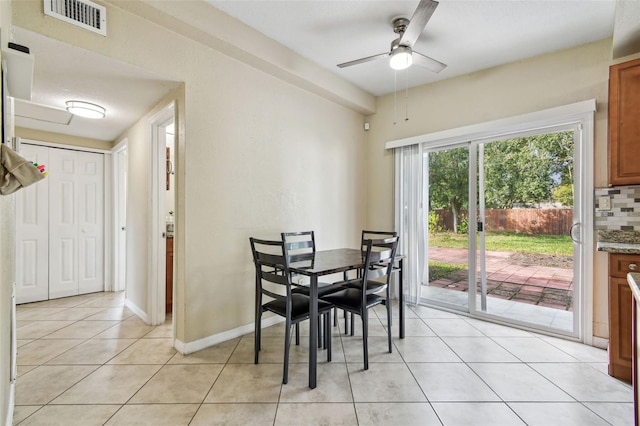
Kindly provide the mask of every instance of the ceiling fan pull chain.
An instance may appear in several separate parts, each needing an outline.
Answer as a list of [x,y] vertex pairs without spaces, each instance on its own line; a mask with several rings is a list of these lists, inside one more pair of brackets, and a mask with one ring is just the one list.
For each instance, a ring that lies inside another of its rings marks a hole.
[[397,125],[397,70],[394,70],[394,120],[393,125]]
[[405,83],[405,117],[404,121],[406,122],[409,120],[408,115],[408,77],[409,69],[407,69],[405,75],[406,76]]

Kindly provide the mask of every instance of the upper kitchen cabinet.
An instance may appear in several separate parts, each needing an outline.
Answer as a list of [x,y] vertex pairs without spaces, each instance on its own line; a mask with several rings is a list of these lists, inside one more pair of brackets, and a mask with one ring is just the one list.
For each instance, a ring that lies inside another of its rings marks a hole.
[[609,149],[608,154],[609,186],[620,185],[631,185],[640,184],[640,59],[610,66],[609,85]]

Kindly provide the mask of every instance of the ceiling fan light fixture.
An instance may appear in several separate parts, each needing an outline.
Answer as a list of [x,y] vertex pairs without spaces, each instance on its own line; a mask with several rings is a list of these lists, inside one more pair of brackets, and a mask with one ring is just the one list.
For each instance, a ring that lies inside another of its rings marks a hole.
[[99,105],[83,101],[71,100],[65,102],[66,106],[66,110],[75,115],[87,118],[96,119],[101,119],[105,117],[106,109]]
[[390,56],[389,64],[392,69],[397,70],[403,70],[411,66],[413,61],[411,48],[407,46],[397,46],[392,52]]

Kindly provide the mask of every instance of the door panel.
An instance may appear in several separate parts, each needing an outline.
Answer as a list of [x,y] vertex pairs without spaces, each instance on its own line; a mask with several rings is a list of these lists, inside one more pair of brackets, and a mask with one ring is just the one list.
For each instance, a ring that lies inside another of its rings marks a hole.
[[[16,193],[16,303],[25,303],[48,299],[48,276],[49,262],[48,255],[49,247],[48,204],[48,194],[49,180],[45,179]],[[49,165],[47,148],[28,145],[22,145],[20,154],[27,159],[40,164]]]
[[[429,271],[428,282],[422,289],[422,296],[437,305],[453,309],[465,311],[469,311],[469,287],[473,284],[469,276],[474,274],[469,262],[470,235],[466,210],[470,200],[468,188],[469,184],[469,167],[470,157],[469,144],[429,150],[425,152],[426,159],[424,163],[428,170],[427,176],[428,222],[429,230],[427,238],[427,256]],[[449,241],[453,241],[456,248],[449,247]]]
[[78,204],[78,179],[77,172],[78,153],[74,151],[58,149],[50,149],[50,195],[51,199],[50,212],[50,286],[49,293],[50,299],[64,297],[78,294],[78,276],[77,272],[78,246],[78,222],[77,218]]
[[17,193],[16,224],[16,255],[17,303],[26,303],[104,290],[104,156],[99,154],[23,144],[21,152],[25,157],[35,162],[46,164],[49,172],[48,178]]
[[82,294],[91,292],[102,291],[104,287],[104,204],[103,181],[103,155],[99,154],[78,152],[78,183],[79,189],[78,206],[79,240],[82,255],[78,258],[79,276],[79,293]]
[[[574,129],[567,129],[560,132],[545,133],[478,143],[478,273],[478,291],[475,306],[477,312],[497,317],[504,321],[524,324],[544,330],[572,334],[576,331],[574,311],[574,266],[577,262],[574,255],[577,246],[568,235],[571,219],[574,214],[573,185]],[[487,247],[486,241],[492,240],[492,247]],[[562,190],[568,191],[569,195],[561,196]],[[567,226],[555,226],[564,222]]]

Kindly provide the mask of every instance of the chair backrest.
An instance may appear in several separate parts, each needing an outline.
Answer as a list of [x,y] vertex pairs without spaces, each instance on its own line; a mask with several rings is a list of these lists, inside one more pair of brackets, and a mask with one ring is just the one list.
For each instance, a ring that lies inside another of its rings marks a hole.
[[285,254],[284,242],[275,240],[263,240],[254,238],[250,238],[250,242],[252,251],[254,264],[256,269],[256,278],[257,294],[264,294],[275,299],[291,298],[291,285],[289,269],[289,263]]
[[305,231],[301,232],[285,232],[281,233],[281,236],[284,247],[285,254],[289,263],[301,262],[302,261],[313,260],[316,251],[314,231]]
[[361,241],[361,245],[363,253],[366,249],[365,244],[365,240],[371,239],[372,240],[376,240],[396,237],[398,232],[392,231],[386,231],[366,230],[362,230]]
[[[363,281],[363,288],[367,288],[366,281],[373,280],[379,282],[383,282],[388,286],[389,284],[399,238],[395,235],[394,237],[378,239],[368,239],[364,240],[365,252],[365,262]],[[378,288],[377,291],[383,290]]]

